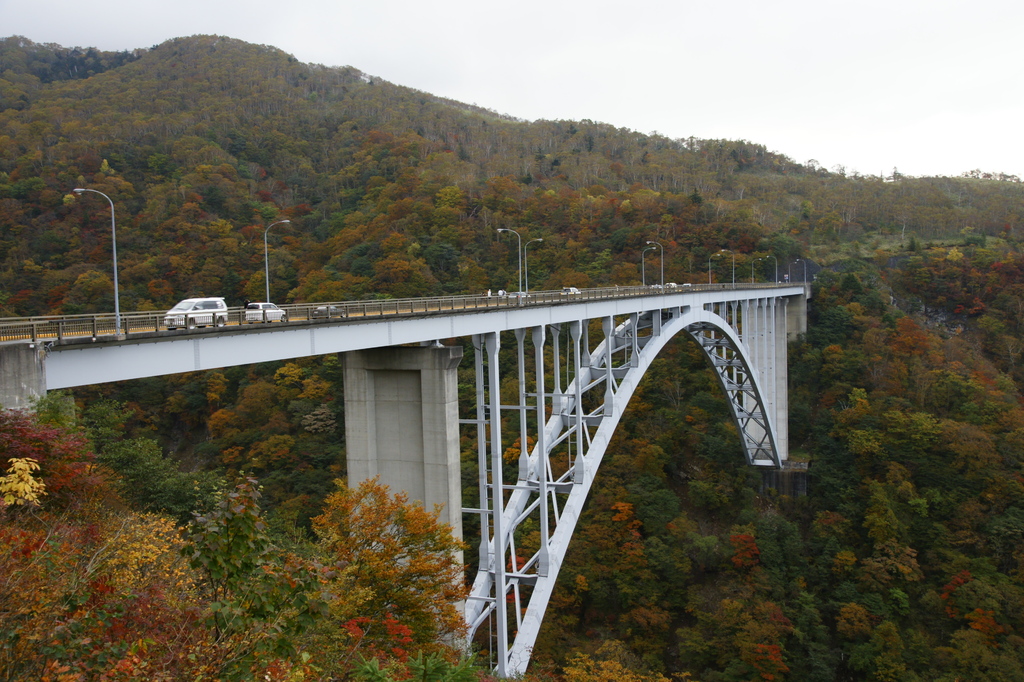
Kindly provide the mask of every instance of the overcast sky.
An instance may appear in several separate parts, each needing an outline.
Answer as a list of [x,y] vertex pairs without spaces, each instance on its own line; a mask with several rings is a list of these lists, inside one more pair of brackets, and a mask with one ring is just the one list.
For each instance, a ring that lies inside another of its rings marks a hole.
[[175,37],[210,33],[276,46],[305,62],[354,67],[388,81],[526,119],[590,119],[647,133],[656,132],[672,137],[747,139],[804,163],[812,158],[827,169],[839,165],[865,174],[954,175],[976,168],[1024,176],[1024,147],[1019,130],[1024,117],[1024,3],[1007,0],[865,0],[841,3],[818,0],[593,1],[531,0],[500,4],[477,0],[184,0],[155,2],[151,0],[0,0],[0,36],[22,35],[36,42],[117,50],[150,47]]

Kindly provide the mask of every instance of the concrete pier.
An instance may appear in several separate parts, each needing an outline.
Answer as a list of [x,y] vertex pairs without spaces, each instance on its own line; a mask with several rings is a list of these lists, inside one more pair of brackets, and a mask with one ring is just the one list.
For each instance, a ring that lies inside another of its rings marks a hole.
[[427,509],[442,505],[441,520],[451,525],[457,538],[462,538],[461,466],[460,461],[457,368],[463,354],[462,347],[388,347],[344,353],[345,412],[348,481],[350,488],[375,475],[394,492],[405,491],[411,501],[422,502]]
[[45,353],[39,343],[11,343],[0,345],[0,406],[4,409],[31,409],[33,401],[46,395]]

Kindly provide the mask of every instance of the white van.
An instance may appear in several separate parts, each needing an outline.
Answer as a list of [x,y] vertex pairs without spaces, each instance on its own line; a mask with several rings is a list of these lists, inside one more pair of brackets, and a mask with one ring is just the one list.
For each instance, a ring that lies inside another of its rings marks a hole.
[[223,297],[208,297],[206,298],[193,298],[182,300],[167,312],[163,321],[167,329],[184,328],[192,329],[203,326],[215,326],[220,327],[226,325],[228,318],[228,309]]

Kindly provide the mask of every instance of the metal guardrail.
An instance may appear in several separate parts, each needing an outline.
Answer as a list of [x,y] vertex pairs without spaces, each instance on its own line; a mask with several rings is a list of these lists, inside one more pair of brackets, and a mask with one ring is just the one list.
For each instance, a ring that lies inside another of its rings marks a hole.
[[[436,314],[542,305],[698,291],[732,289],[732,284],[693,284],[661,287],[657,285],[584,289],[575,294],[559,291],[537,291],[524,296],[514,293],[503,296],[469,295],[398,299],[382,299],[282,305],[281,309],[287,313],[287,320],[282,322],[247,321],[244,307],[228,308],[226,325],[230,327],[248,326],[254,324],[287,325],[299,322],[336,323],[341,320],[413,315]],[[96,339],[118,335],[116,316],[112,313],[18,318],[0,318],[0,342],[15,341],[48,341],[60,343],[77,339]],[[163,323],[167,310],[121,313],[121,335],[128,338],[144,333],[190,333],[191,329],[169,328]],[[788,285],[759,283],[742,284],[742,288],[775,288]]]

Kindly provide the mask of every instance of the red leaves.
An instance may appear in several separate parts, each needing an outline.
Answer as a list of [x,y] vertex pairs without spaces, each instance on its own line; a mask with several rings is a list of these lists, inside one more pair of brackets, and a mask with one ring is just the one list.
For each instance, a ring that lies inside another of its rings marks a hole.
[[940,598],[946,602],[945,612],[951,618],[958,618],[960,614],[957,608],[954,596],[957,589],[973,580],[971,572],[967,570],[962,570],[954,576],[948,584],[943,587],[939,594]]
[[730,536],[730,541],[734,549],[734,555],[731,560],[737,569],[749,569],[755,567],[759,562],[760,551],[753,536],[748,534],[738,534]]

